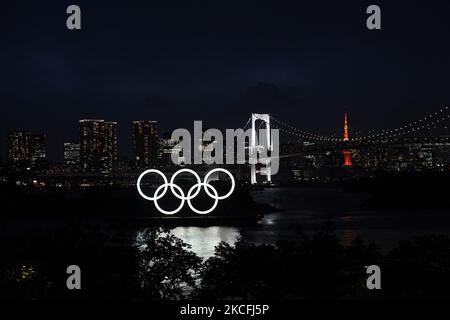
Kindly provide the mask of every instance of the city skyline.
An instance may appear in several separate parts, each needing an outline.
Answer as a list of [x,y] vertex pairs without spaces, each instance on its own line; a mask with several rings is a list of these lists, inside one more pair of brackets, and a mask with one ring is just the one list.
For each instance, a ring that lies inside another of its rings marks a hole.
[[[280,145],[285,171],[276,181],[284,183],[289,181],[341,179],[345,176],[353,178],[370,174],[371,170],[400,171],[427,171],[432,170],[441,172],[450,169],[450,135],[430,135],[432,127],[439,124],[446,127],[449,119],[448,108],[442,108],[438,112],[430,113],[415,121],[398,128],[351,136],[351,128],[348,113],[344,112],[341,138],[311,134],[297,129],[267,114],[276,126],[282,125],[281,132],[294,136],[295,140],[284,140]],[[168,134],[158,135],[158,120],[136,120],[132,122],[133,130],[129,133],[132,137],[133,147],[125,158],[120,158],[117,151],[119,144],[117,132],[118,122],[101,119],[80,119],[79,124],[79,140],[66,140],[63,144],[63,160],[55,162],[47,157],[46,135],[27,131],[8,132],[8,168],[14,172],[28,171],[32,173],[50,177],[86,174],[101,175],[135,173],[144,169],[160,167],[170,170],[181,163],[174,164],[170,158],[176,144]],[[330,174],[326,168],[351,168],[357,171],[344,170],[336,176]],[[417,135],[423,128],[428,134]],[[56,182],[56,185],[65,185],[68,183]],[[100,180],[92,184],[104,183]]]
[[[114,141],[112,146],[115,160],[124,159],[135,162],[137,167],[144,167],[147,165],[154,165],[159,151],[158,146],[163,139],[168,139],[171,131],[167,131],[162,134],[158,134],[160,124],[158,120],[133,120],[131,123],[131,130],[126,134],[122,133],[122,136],[126,135],[132,140],[131,147],[127,144],[126,149],[121,145],[118,131],[119,125],[118,121],[113,121],[102,119],[82,119],[78,121],[79,126],[77,139],[65,137],[59,137],[61,141],[59,148],[59,152],[55,158],[55,150],[51,150],[47,144],[47,139],[48,135],[44,133],[37,133],[30,130],[9,130],[6,134],[7,143],[5,152],[4,163],[10,162],[10,135],[16,134],[34,137],[42,136],[42,143],[45,147],[44,157],[49,161],[56,163],[65,162],[66,147],[72,143],[79,144],[80,152],[82,155],[83,143],[83,128],[82,124],[93,124],[106,126],[110,125],[114,127],[113,136],[108,137]],[[421,119],[417,119],[408,123],[403,123],[401,127],[386,129],[378,131],[373,131],[369,130],[356,132],[351,129],[352,134],[349,134],[348,113],[344,111],[344,123],[342,131],[332,135],[323,135],[307,132],[295,128],[287,124],[288,128],[295,130],[290,132],[285,131],[285,135],[289,138],[284,137],[284,142],[297,140],[303,142],[305,141],[328,142],[326,141],[359,142],[370,137],[381,138],[412,135],[432,136],[433,134],[437,136],[448,136],[448,121],[450,117],[447,113],[448,107],[446,107],[431,113],[423,115]],[[136,163],[137,158],[144,158],[143,166]],[[285,124],[275,118],[275,125]],[[347,165],[351,166],[351,161],[347,155]],[[339,134],[343,134],[343,138],[338,138]],[[91,130],[96,131],[101,130],[97,128]],[[101,131],[107,135],[108,131]],[[117,151],[122,147],[122,152]],[[150,152],[150,150],[156,150],[156,152]],[[54,156],[47,156],[52,153]],[[31,157],[28,155],[22,157]],[[414,126],[418,126],[417,130]],[[106,135],[105,139],[109,139]]]

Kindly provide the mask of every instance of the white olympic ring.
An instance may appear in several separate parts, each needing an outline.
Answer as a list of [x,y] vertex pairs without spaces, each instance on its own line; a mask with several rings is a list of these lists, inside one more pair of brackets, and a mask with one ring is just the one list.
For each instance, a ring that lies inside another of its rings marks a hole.
[[[156,208],[162,213],[168,215],[173,215],[180,211],[186,201],[191,210],[198,214],[207,214],[213,211],[217,206],[219,201],[228,198],[233,192],[235,188],[235,181],[233,175],[228,170],[221,168],[216,168],[208,172],[205,176],[202,182],[198,174],[191,169],[183,168],[173,174],[169,183],[164,173],[156,169],[149,169],[144,171],[137,179],[137,189],[139,194],[145,199],[154,202]],[[231,181],[231,187],[229,192],[223,196],[219,196],[217,191],[213,186],[208,183],[208,178],[215,172],[223,172],[227,174]],[[157,188],[152,197],[145,195],[141,188],[141,181],[143,177],[150,173],[155,173],[159,175],[163,178],[164,183]],[[191,173],[196,178],[197,182],[189,190],[186,197],[181,188],[174,183],[176,176],[184,172]],[[168,186],[175,197],[181,200],[180,205],[175,210],[167,211],[161,208],[158,203],[158,200],[162,198],[168,190]],[[207,210],[198,210],[192,205],[191,200],[197,196],[201,192],[201,187],[203,187],[207,195],[214,200],[213,206]]]

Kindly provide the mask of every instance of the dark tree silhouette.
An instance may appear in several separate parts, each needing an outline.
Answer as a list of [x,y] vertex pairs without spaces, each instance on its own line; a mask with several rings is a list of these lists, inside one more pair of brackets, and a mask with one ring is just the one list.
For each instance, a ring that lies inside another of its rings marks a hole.
[[215,256],[208,259],[204,264],[202,271],[202,279],[201,286],[197,292],[197,297],[205,299],[222,299],[226,298],[235,299],[254,299],[261,296],[266,296],[270,295],[269,288],[269,283],[270,279],[266,273],[273,265],[275,246],[267,245],[256,246],[239,240],[233,247],[223,241],[216,247]]
[[383,288],[387,297],[402,298],[414,297],[415,298],[437,298],[449,297],[450,277],[450,237],[441,235],[429,235],[415,238],[411,240],[401,242],[399,246],[395,248],[387,255],[385,264],[383,267]]
[[181,299],[192,290],[195,286],[202,259],[190,250],[191,246],[170,233],[169,229],[159,227],[146,229],[137,236],[136,245],[138,253],[138,274],[140,281],[141,287],[146,298],[157,299]]
[[202,281],[197,291],[197,297],[204,299],[326,299],[357,295],[363,295],[362,289],[365,284],[366,275],[364,266],[379,263],[381,257],[374,246],[364,244],[361,239],[357,239],[350,247],[344,248],[334,233],[329,230],[325,230],[309,236],[303,235],[302,240],[296,243],[287,241],[279,242],[275,245],[256,245],[239,241],[233,246],[226,243],[220,243],[216,248],[215,255],[207,260],[203,265],[201,277]]

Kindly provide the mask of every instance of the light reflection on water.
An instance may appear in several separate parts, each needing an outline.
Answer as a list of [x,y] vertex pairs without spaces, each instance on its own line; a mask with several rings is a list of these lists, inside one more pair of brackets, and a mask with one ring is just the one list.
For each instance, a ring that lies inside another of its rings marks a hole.
[[350,246],[355,238],[356,237],[355,232],[352,227],[353,225],[353,218],[351,214],[347,214],[340,217],[340,221],[347,227],[340,231],[341,238],[342,240],[342,244],[346,247]]
[[216,246],[222,241],[233,244],[240,238],[240,234],[237,228],[224,226],[200,227],[190,226],[186,227],[184,226],[175,228],[170,232],[192,246],[192,250],[197,253],[201,257],[206,259],[214,255],[215,246]]

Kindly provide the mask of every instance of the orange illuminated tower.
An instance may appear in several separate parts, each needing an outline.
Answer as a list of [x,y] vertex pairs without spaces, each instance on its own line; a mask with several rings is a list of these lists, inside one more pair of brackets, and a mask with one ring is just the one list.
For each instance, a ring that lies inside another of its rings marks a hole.
[[347,113],[345,113],[344,116],[344,141],[348,141],[349,140],[348,129],[348,120]]
[[[344,166],[348,167],[352,166],[351,155],[351,154],[350,150],[345,150],[344,148],[343,152],[344,158]],[[348,124],[348,120],[347,113],[345,113],[344,118],[344,137],[343,141],[349,141]]]

